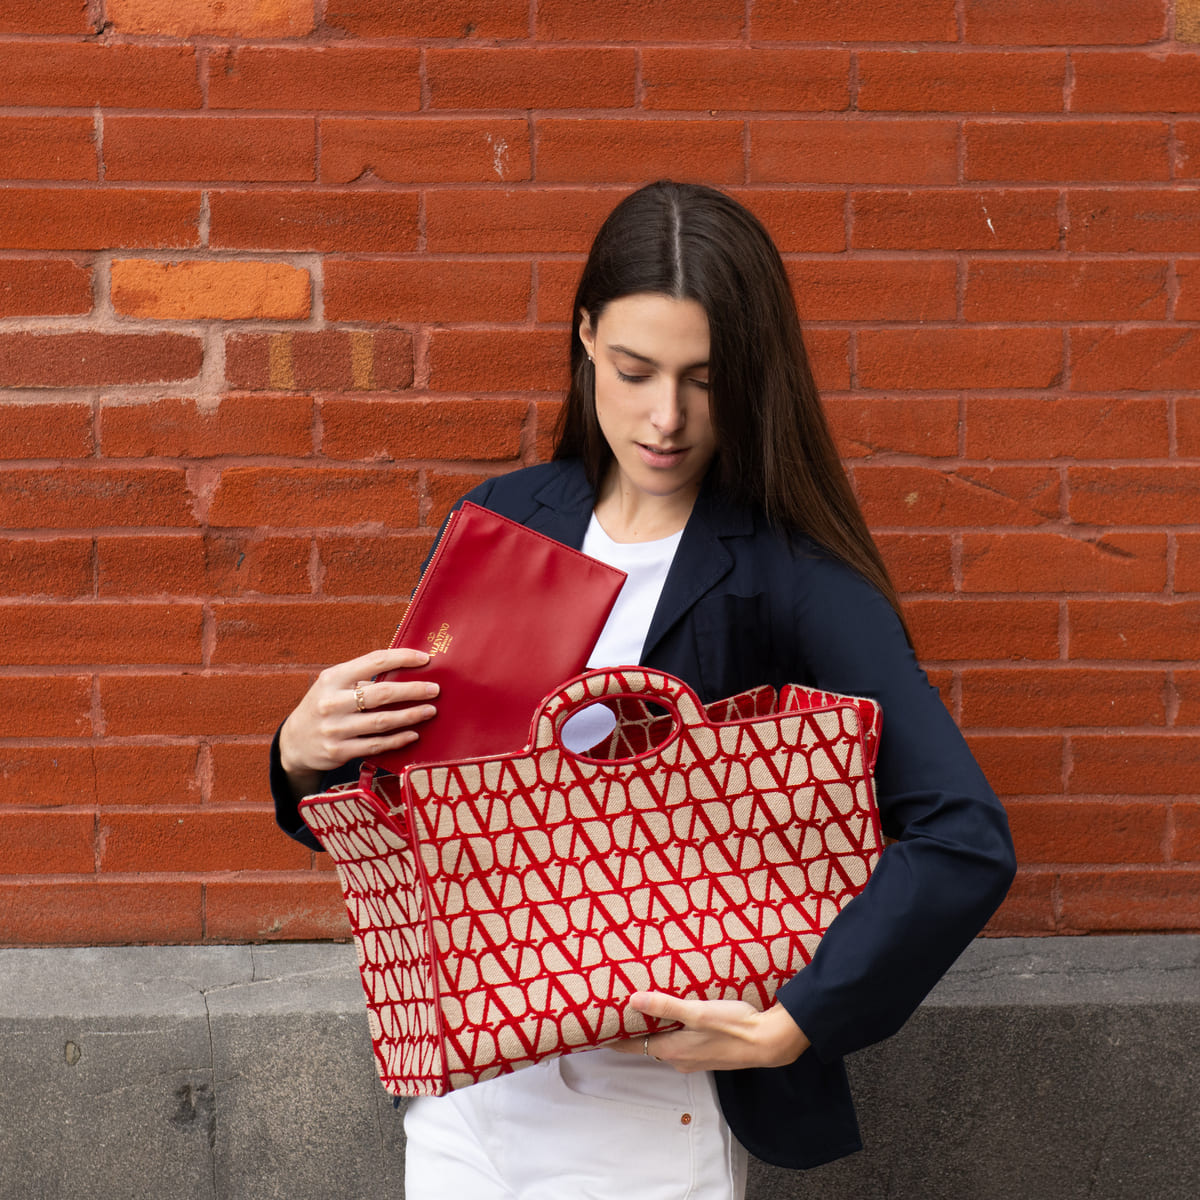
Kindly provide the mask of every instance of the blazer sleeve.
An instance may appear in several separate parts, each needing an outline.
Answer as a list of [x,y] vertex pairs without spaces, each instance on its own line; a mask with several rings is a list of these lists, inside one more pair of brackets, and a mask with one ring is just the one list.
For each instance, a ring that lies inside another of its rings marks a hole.
[[882,704],[883,722],[875,776],[883,833],[896,840],[885,849],[864,891],[846,906],[829,928],[809,965],[785,985],[777,995],[826,1062],[895,1033],[1005,898],[1016,868],[1006,815],[936,691],[928,682],[888,601],[851,569],[826,559],[809,559],[811,575],[794,591],[790,635],[797,640],[808,680],[821,689],[868,696]]

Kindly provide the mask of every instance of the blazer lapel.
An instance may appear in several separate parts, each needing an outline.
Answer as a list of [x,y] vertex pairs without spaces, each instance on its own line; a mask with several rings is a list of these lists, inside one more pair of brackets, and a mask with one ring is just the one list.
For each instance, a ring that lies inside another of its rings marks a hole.
[[594,496],[580,462],[569,460],[563,462],[563,469],[534,494],[533,498],[539,506],[524,523],[529,527],[575,549],[581,549],[594,505]]

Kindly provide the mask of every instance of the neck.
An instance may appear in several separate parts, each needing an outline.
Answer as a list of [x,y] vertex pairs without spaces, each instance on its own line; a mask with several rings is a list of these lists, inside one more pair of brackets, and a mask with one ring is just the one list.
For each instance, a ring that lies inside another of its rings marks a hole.
[[622,488],[614,471],[606,479],[600,490],[595,507],[595,515],[609,538],[618,543],[634,543],[658,540],[679,532],[686,526],[698,494],[698,488],[668,496],[652,496],[635,489]]

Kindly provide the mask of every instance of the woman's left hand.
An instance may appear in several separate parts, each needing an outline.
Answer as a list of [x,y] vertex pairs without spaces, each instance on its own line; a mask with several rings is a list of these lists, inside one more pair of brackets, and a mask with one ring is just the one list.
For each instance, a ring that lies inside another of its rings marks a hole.
[[763,1013],[742,1001],[720,1000],[684,1000],[659,992],[636,992],[629,998],[629,1006],[644,1014],[680,1024],[684,1028],[644,1036],[617,1043],[609,1048],[625,1053],[650,1055],[686,1074],[699,1071],[781,1066],[792,1062],[808,1049],[810,1041],[784,1007],[777,1003]]

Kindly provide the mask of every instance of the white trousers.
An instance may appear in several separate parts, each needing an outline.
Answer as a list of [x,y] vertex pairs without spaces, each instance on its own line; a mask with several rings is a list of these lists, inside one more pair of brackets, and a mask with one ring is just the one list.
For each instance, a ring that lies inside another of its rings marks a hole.
[[685,1075],[651,1059],[604,1049],[568,1055],[439,1097],[420,1097],[410,1101],[405,1120],[406,1143],[405,1200],[744,1200],[747,1157],[720,1113],[711,1073]]

